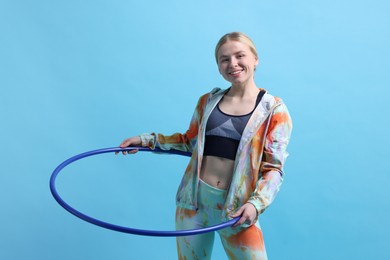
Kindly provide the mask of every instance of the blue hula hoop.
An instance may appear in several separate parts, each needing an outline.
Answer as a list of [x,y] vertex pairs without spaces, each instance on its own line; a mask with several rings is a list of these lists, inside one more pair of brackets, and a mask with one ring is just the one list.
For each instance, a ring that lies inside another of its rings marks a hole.
[[51,193],[57,202],[66,210],[75,216],[85,221],[98,226],[115,231],[137,235],[150,236],[170,237],[173,236],[184,236],[201,234],[221,229],[232,226],[238,221],[240,217],[237,217],[217,225],[199,229],[169,231],[146,230],[126,227],[104,222],[86,215],[75,209],[65,202],[59,195],[56,189],[55,184],[57,176],[63,168],[72,163],[83,158],[99,154],[115,152],[129,151],[136,149],[139,151],[145,151],[180,155],[187,156],[191,156],[191,153],[174,150],[163,150],[156,148],[153,150],[143,147],[135,147],[121,148],[115,147],[113,148],[106,148],[85,152],[72,157],[66,160],[56,167],[51,176],[50,181],[50,187]]

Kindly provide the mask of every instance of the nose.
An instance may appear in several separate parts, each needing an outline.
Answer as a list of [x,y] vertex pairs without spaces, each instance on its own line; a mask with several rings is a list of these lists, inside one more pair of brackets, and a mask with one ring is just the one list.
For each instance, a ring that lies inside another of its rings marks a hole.
[[237,63],[237,59],[233,57],[233,58],[230,59],[229,67],[230,66],[232,68],[236,67],[238,64]]

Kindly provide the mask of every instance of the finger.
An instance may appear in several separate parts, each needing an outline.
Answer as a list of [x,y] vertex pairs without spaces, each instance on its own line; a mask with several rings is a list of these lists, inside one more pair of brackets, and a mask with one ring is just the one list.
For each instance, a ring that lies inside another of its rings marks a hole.
[[237,222],[232,226],[237,226],[241,225],[246,222],[247,219],[245,217],[241,217],[238,222]]
[[131,149],[133,150],[128,150],[127,153],[130,154],[134,154],[138,152],[138,149]]
[[241,215],[243,211],[243,210],[242,206],[237,212],[232,215],[233,218],[237,217]]
[[232,226],[238,226],[245,222],[246,221],[246,217],[244,217],[243,213],[242,215],[243,209],[241,208],[233,215],[231,216],[234,218],[240,216],[241,216],[240,219]]
[[115,154],[116,155],[120,153],[122,151],[116,151]]
[[124,148],[130,146],[131,142],[129,139],[126,139],[123,141],[122,142],[119,146],[119,147]]

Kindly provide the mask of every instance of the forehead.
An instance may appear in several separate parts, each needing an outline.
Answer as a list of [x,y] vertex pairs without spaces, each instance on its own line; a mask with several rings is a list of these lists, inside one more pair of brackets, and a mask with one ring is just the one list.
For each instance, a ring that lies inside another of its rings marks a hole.
[[228,55],[226,56],[231,55],[240,52],[244,52],[246,53],[251,52],[249,45],[240,41],[230,40],[227,41],[227,42],[222,45],[221,46],[218,51],[217,55],[219,56],[217,57]]

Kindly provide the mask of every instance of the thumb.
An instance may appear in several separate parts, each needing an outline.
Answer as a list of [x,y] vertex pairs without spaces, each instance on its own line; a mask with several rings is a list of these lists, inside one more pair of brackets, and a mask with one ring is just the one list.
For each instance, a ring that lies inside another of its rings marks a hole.
[[131,142],[130,139],[126,139],[123,141],[122,142],[119,146],[122,148],[124,148],[130,146]]
[[243,211],[243,208],[242,207],[231,216],[234,218],[242,215]]

